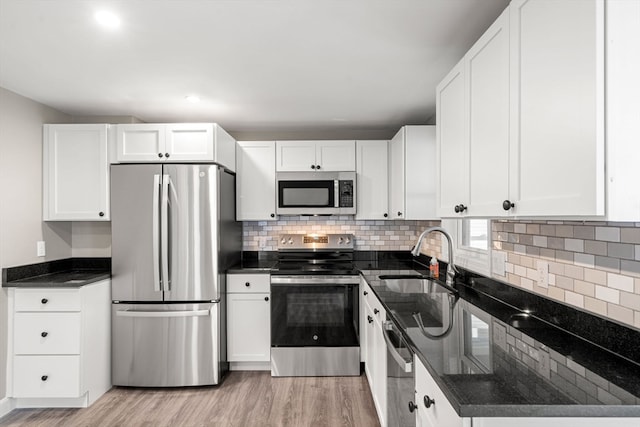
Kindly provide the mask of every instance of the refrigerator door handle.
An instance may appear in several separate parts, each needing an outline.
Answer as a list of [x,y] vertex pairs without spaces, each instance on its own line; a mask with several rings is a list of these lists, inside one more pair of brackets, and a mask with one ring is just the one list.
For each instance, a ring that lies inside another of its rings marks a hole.
[[176,317],[194,317],[209,316],[212,310],[206,309],[204,310],[192,310],[170,311],[140,311],[128,310],[116,311],[116,316],[123,317],[157,318]]
[[160,265],[161,261],[160,260],[161,255],[160,252],[160,207],[159,203],[160,197],[160,174],[154,174],[153,200],[152,221],[152,226],[153,230],[152,235],[153,265],[153,269],[154,291],[161,291],[162,289]]
[[162,189],[161,212],[161,254],[162,276],[162,291],[170,291],[169,266],[169,188],[169,183],[170,179],[168,174],[164,174],[162,178]]

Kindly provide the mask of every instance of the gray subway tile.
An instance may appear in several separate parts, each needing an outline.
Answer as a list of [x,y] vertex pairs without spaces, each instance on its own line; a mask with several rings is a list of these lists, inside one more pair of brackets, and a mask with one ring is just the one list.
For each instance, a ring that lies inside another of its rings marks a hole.
[[620,272],[620,259],[599,256],[595,256],[595,267],[601,269],[608,271],[615,272]]
[[637,261],[621,260],[620,270],[622,274],[629,274],[637,277],[640,276],[640,262]]
[[596,240],[605,241],[616,242],[620,242],[620,228],[614,227],[596,227],[595,234],[596,232]]
[[621,229],[620,241],[626,243],[636,243],[640,244],[640,228],[632,228],[626,227]]
[[564,238],[550,237],[547,240],[547,247],[554,249],[558,249],[563,250],[564,248]]
[[558,237],[566,237],[570,238],[574,237],[574,227],[570,225],[557,225],[556,227],[556,231],[555,235]]
[[595,227],[591,226],[575,226],[574,229],[574,238],[584,239],[587,240],[591,240],[595,239]]
[[635,248],[633,244],[617,243],[608,243],[608,253],[607,253],[609,257],[634,260]]
[[586,240],[585,243],[584,252],[595,255],[602,255],[606,256],[608,252],[607,244],[606,242],[591,240]]
[[568,262],[574,262],[574,253],[560,250],[555,251],[556,256],[556,260],[558,260]]

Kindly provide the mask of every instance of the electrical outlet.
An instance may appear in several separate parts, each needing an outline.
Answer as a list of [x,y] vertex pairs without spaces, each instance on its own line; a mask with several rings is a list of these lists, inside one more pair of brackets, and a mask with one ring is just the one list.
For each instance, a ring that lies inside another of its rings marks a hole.
[[537,262],[537,269],[538,273],[537,284],[539,287],[548,288],[549,284],[548,262],[539,260]]
[[46,256],[46,250],[45,241],[37,241],[37,255],[38,257],[42,257]]
[[503,277],[507,276],[506,275],[505,267],[506,261],[506,253],[499,251],[492,251],[492,272],[496,275]]
[[259,248],[261,249],[265,249],[267,245],[267,236],[259,236],[258,240],[259,242]]

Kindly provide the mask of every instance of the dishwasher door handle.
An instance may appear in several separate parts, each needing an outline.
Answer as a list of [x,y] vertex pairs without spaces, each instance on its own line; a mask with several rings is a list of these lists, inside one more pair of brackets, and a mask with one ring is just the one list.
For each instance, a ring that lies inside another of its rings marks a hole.
[[[402,357],[396,348],[393,344],[389,335],[389,331],[393,329],[393,323],[390,321],[385,321],[382,325],[382,329],[384,339],[386,343],[387,348],[389,352],[396,362],[402,369],[406,373],[412,372],[413,364],[413,360],[408,361]],[[399,338],[403,341],[405,340],[402,337]]]

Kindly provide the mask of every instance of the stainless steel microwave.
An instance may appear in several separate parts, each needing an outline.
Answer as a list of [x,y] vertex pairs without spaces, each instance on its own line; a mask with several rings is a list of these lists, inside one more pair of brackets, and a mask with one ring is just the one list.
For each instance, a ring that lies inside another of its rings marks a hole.
[[276,212],[280,215],[352,215],[356,213],[356,172],[280,172],[276,174],[277,188],[277,203]]

